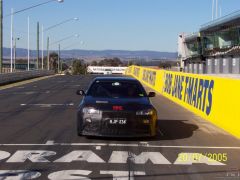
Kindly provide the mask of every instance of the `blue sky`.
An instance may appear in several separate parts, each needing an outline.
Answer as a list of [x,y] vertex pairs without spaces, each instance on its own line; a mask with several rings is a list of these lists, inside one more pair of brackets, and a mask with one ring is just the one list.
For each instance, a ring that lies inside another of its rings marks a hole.
[[[211,20],[212,8],[212,0],[65,0],[64,3],[53,2],[34,9],[23,12],[14,16],[14,36],[22,38],[18,42],[18,47],[27,48],[27,17],[30,16],[31,26],[31,48],[36,50],[36,25],[38,21],[46,27],[48,27],[67,19],[75,17],[79,17],[79,21],[76,22],[72,21],[61,26],[55,28],[45,34],[45,48],[46,46],[46,35],[50,36],[50,41],[54,42],[74,34],[79,34],[80,38],[71,38],[60,43],[62,47],[68,47],[71,49],[80,49],[103,50],[107,49],[130,50],[146,50],[169,51],[177,51],[177,37],[180,32],[194,32],[198,30],[201,25]],[[11,9],[19,10],[48,0],[3,0],[4,12],[4,16],[10,13]],[[222,16],[240,9],[240,4],[239,0],[219,0],[222,7]],[[10,47],[10,17],[4,17],[4,47]],[[50,49],[57,49],[56,45],[52,45]],[[84,41],[84,46],[79,42]]]

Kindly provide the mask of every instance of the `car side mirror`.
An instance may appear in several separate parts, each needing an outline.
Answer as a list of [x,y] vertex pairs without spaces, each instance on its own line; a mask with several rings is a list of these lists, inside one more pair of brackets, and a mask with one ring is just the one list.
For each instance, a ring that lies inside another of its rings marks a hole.
[[84,91],[85,90],[77,90],[76,94],[81,96],[85,96],[86,95]]
[[149,92],[148,97],[155,97],[156,95],[156,93],[154,92]]

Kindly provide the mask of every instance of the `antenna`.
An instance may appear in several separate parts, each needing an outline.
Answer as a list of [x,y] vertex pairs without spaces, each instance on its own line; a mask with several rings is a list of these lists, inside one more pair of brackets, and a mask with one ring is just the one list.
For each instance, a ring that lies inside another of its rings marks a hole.
[[219,3],[219,17],[223,16],[222,15],[222,1],[220,0]]
[[215,7],[214,9],[215,4],[215,0],[212,0],[212,20],[214,20],[214,13]]
[[220,17],[222,17],[222,7],[220,5]]

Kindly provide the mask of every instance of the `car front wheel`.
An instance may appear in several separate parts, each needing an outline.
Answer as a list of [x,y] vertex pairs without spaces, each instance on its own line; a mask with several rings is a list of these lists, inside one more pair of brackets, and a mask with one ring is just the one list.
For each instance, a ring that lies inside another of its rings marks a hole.
[[82,128],[79,121],[78,123],[77,121],[77,132],[78,136],[82,136]]

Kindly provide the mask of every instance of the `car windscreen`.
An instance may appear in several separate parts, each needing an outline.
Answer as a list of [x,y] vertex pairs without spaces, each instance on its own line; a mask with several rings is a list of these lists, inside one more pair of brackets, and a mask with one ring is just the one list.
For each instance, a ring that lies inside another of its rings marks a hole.
[[141,84],[139,82],[123,81],[97,81],[99,80],[95,81],[89,89],[87,93],[88,96],[106,98],[136,98],[145,97],[147,96],[145,91]]

